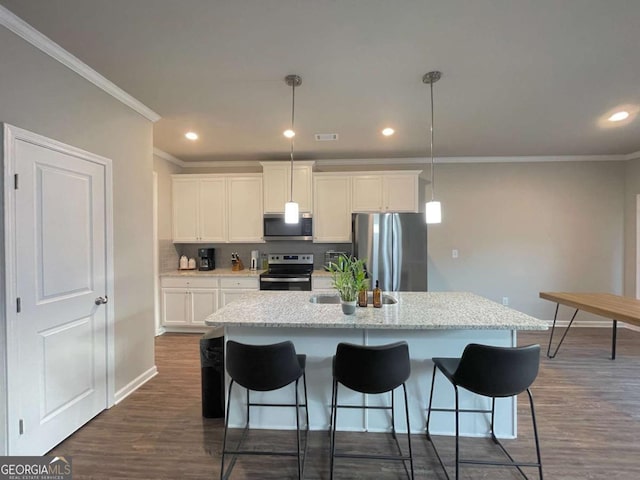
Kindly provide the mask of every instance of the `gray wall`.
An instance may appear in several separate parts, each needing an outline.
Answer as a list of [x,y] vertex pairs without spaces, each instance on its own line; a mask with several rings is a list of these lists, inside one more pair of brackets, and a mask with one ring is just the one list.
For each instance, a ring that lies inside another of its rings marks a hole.
[[[548,163],[443,164],[436,167],[436,196],[442,202],[443,224],[431,226],[429,236],[429,285],[431,290],[449,290],[470,291],[498,301],[507,296],[513,308],[544,319],[552,319],[554,304],[538,299],[539,291],[563,291],[623,293],[623,254],[625,162],[554,162]],[[452,249],[459,249],[459,258],[452,259]]]
[[115,390],[119,390],[154,365],[152,222],[152,123],[4,28],[0,26],[0,121],[8,123],[112,159],[113,167],[115,292],[113,297],[115,316]]

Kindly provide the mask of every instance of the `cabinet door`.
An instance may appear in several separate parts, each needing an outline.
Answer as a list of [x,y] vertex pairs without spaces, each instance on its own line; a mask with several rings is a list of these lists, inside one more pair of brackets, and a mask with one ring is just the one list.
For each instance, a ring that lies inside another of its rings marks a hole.
[[204,320],[217,310],[218,298],[218,291],[211,289],[193,289],[190,291],[191,307],[191,324],[201,326],[205,326]]
[[262,175],[254,177],[232,177],[228,178],[228,215],[228,238],[229,242],[254,243],[263,241],[262,236],[263,223],[262,188]]
[[315,175],[314,180],[314,242],[329,242],[338,243],[351,241],[351,207],[350,196],[351,178],[347,176],[325,176]]
[[290,187],[289,182],[289,166],[282,164],[270,166],[263,166],[264,211],[266,213],[283,213],[285,204],[289,199],[289,191]]
[[189,324],[190,312],[190,298],[189,291],[185,289],[171,288],[162,288],[162,317],[163,325],[170,326],[183,326]]
[[312,166],[296,166],[294,162],[293,194],[294,201],[298,203],[300,212],[312,212],[312,202],[313,198],[312,193]]
[[256,290],[240,289],[220,289],[220,306],[222,307],[226,305],[237,298],[248,293],[254,292]]
[[226,178],[207,178],[200,180],[199,189],[199,240],[210,243],[226,241]]
[[385,183],[384,190],[384,210],[392,212],[418,212],[418,175],[386,175],[384,179]]
[[379,212],[383,210],[383,177],[380,175],[368,175],[364,176],[352,176],[352,212]]
[[199,204],[198,187],[198,179],[181,179],[173,177],[172,182],[172,232],[173,242],[177,243],[198,241],[198,208]]

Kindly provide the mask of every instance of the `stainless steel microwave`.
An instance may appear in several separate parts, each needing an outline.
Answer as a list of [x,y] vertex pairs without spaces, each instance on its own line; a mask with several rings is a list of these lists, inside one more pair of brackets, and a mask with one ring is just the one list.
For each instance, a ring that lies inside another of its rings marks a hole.
[[287,224],[284,220],[284,214],[265,214],[263,222],[263,239],[266,241],[291,240],[298,240],[311,241],[313,237],[312,217],[310,213],[302,213],[297,224]]

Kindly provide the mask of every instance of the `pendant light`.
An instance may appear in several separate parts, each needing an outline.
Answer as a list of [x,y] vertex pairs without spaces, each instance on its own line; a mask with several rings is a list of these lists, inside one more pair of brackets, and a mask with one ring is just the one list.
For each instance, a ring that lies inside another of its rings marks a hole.
[[436,224],[441,223],[441,206],[440,202],[435,200],[435,186],[434,167],[433,144],[434,115],[433,94],[433,84],[441,78],[441,72],[437,71],[432,71],[425,74],[422,79],[424,84],[430,84],[430,97],[431,117],[430,136],[431,178],[431,200],[426,203],[425,214],[426,212],[426,224]]
[[286,84],[292,87],[292,99],[291,122],[291,128],[283,133],[285,136],[290,139],[290,159],[291,163],[290,182],[290,200],[285,205],[285,223],[290,224],[297,224],[299,221],[299,204],[293,201],[293,181],[294,171],[293,167],[294,155],[294,139],[295,135],[294,124],[295,102],[295,88],[301,85],[302,81],[301,77],[297,75],[286,75],[285,80]]

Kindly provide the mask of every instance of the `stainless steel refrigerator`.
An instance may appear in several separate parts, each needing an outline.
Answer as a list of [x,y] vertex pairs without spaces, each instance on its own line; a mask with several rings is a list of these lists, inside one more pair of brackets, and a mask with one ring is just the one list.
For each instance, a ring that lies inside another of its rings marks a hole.
[[353,256],[366,260],[366,268],[373,288],[377,279],[383,291],[427,291],[427,227],[424,214],[416,213],[390,213],[386,214],[353,214],[352,223]]

